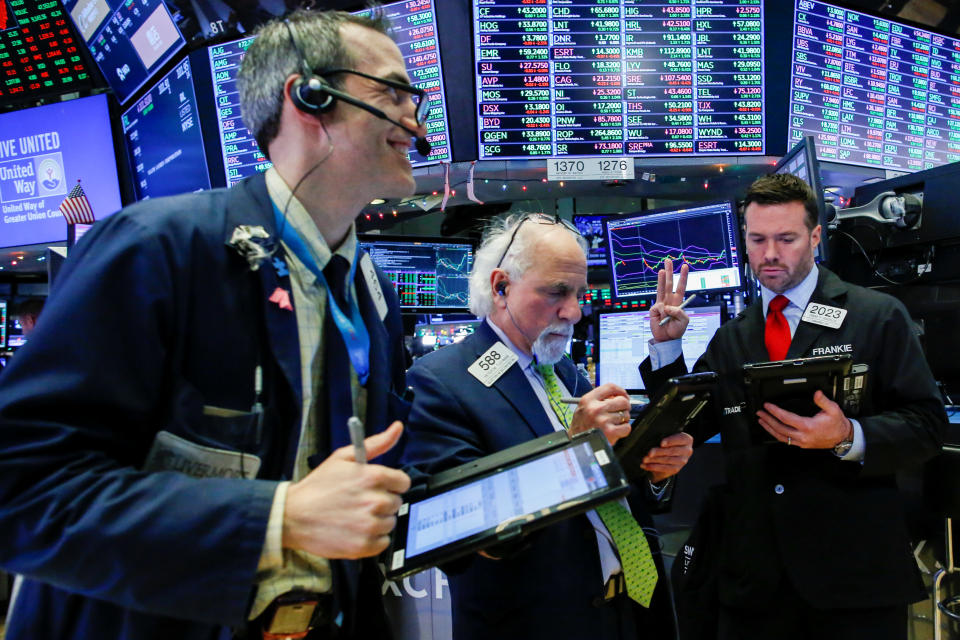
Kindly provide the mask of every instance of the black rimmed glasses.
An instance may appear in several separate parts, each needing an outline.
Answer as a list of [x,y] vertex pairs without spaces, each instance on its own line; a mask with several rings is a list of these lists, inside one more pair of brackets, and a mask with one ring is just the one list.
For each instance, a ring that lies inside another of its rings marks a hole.
[[[400,92],[408,94],[415,107],[415,118],[419,126],[423,125],[427,120],[431,106],[431,99],[426,91],[410,84],[386,78],[376,76],[350,69],[341,68],[322,71],[319,75],[324,76],[343,73],[355,75],[377,82],[393,89],[395,101],[399,104],[400,100]],[[382,118],[383,113],[379,110],[349,96],[337,94],[339,98],[353,105],[369,111]]]
[[526,222],[530,220],[539,224],[550,225],[555,225],[560,224],[578,236],[582,236],[578,229],[568,221],[563,219],[557,214],[551,216],[541,213],[532,213],[524,216],[516,225],[508,243],[497,263],[495,268],[499,268],[506,256],[521,226]]

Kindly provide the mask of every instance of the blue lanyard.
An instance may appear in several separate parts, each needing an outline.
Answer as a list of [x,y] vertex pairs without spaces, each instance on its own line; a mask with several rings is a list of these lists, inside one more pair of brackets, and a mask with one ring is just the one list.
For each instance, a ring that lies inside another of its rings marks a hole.
[[351,318],[348,318],[335,299],[324,275],[311,254],[303,240],[293,227],[284,220],[284,217],[274,203],[273,207],[277,229],[281,230],[281,240],[299,260],[305,266],[320,280],[328,294],[328,305],[334,321],[343,339],[353,366],[361,385],[365,385],[369,374],[370,338],[360,312],[359,304],[351,292],[359,256],[359,246],[350,267],[345,296],[350,307]]

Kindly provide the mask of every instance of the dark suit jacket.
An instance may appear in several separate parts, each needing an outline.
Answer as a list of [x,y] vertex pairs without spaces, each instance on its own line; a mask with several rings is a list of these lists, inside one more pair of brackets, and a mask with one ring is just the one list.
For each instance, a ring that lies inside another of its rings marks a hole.
[[[256,272],[227,242],[238,224],[260,225],[275,239],[273,212],[262,175],[231,188],[147,201],[130,207],[97,224],[81,241],[59,275],[43,315],[30,341],[0,376],[0,566],[28,577],[7,627],[7,638],[228,638],[230,625],[244,624],[277,480],[287,478],[300,426],[301,394],[299,346],[295,313],[267,300],[277,287],[290,289],[289,280],[266,260]],[[390,389],[403,389],[404,371],[398,303],[391,283],[379,274],[390,312],[381,322],[362,276],[357,277],[358,296],[371,338],[371,365],[366,422],[369,433],[381,431],[398,410]],[[174,471],[142,472],[146,454],[161,429],[203,446],[255,455],[263,461],[256,479],[193,477]],[[261,430],[249,415],[227,418],[205,415],[204,405],[248,412],[254,403],[254,369],[263,367],[265,416]],[[379,608],[378,584],[360,598],[371,603],[364,616]]]
[[[602,575],[595,533],[585,514],[552,525],[533,535],[530,547],[506,559],[496,561],[474,555],[465,570],[450,575],[454,640],[472,639],[589,638],[605,639],[621,637],[612,607],[594,602],[602,594]],[[468,367],[498,339],[485,321],[474,334],[457,344],[451,345],[418,359],[408,373],[408,381],[416,392],[408,423],[408,440],[403,460],[414,472],[432,474],[553,432],[551,422],[518,364],[513,366],[488,389],[466,371]],[[673,618],[664,578],[660,580],[650,612],[637,605],[633,606],[636,627],[648,638],[674,638]],[[566,358],[556,366],[560,378],[571,393],[579,396],[592,388]],[[646,508],[635,489],[629,503],[641,526],[653,526]],[[657,539],[649,538],[663,576]]]
[[[812,300],[849,311],[840,329],[831,329],[800,321],[786,358],[850,352],[854,363],[866,363],[870,368],[867,394],[857,417],[864,430],[866,446],[864,463],[840,461],[830,450],[805,450],[780,444],[754,445],[749,432],[762,429],[746,405],[741,370],[744,363],[767,361],[761,304],[753,305],[719,329],[694,371],[714,370],[721,376],[713,408],[691,430],[698,443],[720,431],[725,455],[728,482],[720,563],[720,597],[725,604],[741,607],[762,607],[782,579],[787,578],[801,596],[818,608],[872,607],[901,604],[922,599],[925,595],[910,547],[894,475],[898,469],[922,462],[938,453],[947,421],[942,402],[904,306],[890,296],[844,282],[822,266]],[[682,358],[652,373],[647,359],[640,368],[648,388],[654,389],[668,377],[687,372]]]

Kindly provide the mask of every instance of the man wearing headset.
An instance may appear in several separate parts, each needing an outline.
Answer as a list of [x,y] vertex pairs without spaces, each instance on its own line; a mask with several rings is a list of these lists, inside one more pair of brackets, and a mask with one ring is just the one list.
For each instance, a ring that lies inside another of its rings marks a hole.
[[[418,472],[432,474],[564,428],[573,433],[600,428],[612,444],[630,432],[630,398],[622,388],[608,383],[594,389],[564,354],[580,315],[579,300],[588,283],[583,238],[558,218],[535,214],[508,218],[491,227],[478,251],[469,283],[471,312],[485,319],[472,336],[416,360],[407,377],[416,392],[409,418],[404,462]],[[628,502],[605,505],[590,513],[552,524],[514,548],[492,549],[448,568],[454,640],[551,638],[576,639],[674,638],[673,615],[663,574],[657,537],[644,535],[652,526],[647,503],[668,488],[644,483],[634,489]],[[690,457],[693,439],[685,433],[669,437],[648,455],[644,466],[658,483],[678,472]],[[474,364],[493,350],[512,364],[495,377],[485,377]],[[611,508],[627,521],[626,526],[611,525]],[[575,407],[560,402],[562,396],[580,397]]]
[[409,196],[415,186],[407,156],[412,136],[422,137],[428,104],[422,91],[410,85],[401,54],[379,21],[339,13],[300,12],[265,25],[247,52],[238,82],[243,118],[274,167],[232,188],[151,200],[127,208],[93,227],[60,273],[34,339],[0,378],[0,566],[26,577],[8,620],[6,638],[247,638],[390,637],[380,600],[380,577],[371,558],[385,548],[408,477],[399,470],[355,460],[345,422],[353,414],[365,423],[367,455],[389,465],[402,429],[404,370],[398,301],[390,283],[358,249],[353,220],[371,198]]

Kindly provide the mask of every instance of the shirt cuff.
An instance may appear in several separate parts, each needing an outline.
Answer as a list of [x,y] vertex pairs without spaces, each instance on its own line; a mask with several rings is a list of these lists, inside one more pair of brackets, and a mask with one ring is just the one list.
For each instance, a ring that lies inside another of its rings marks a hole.
[[282,544],[282,536],[285,500],[290,482],[286,481],[278,483],[269,516],[266,534],[257,570],[260,572],[281,567],[283,563]]
[[648,480],[649,487],[654,498],[659,502],[669,490],[673,482],[674,476],[665,479],[659,483],[655,483],[651,480]]
[[849,451],[841,459],[847,461],[856,461],[863,462],[865,453],[865,439],[862,427],[858,421],[854,419],[850,419],[853,431],[853,442]]
[[648,342],[648,353],[650,358],[651,370],[657,370],[672,363],[683,354],[682,349],[682,339],[676,339],[660,342],[656,342],[651,338]]

